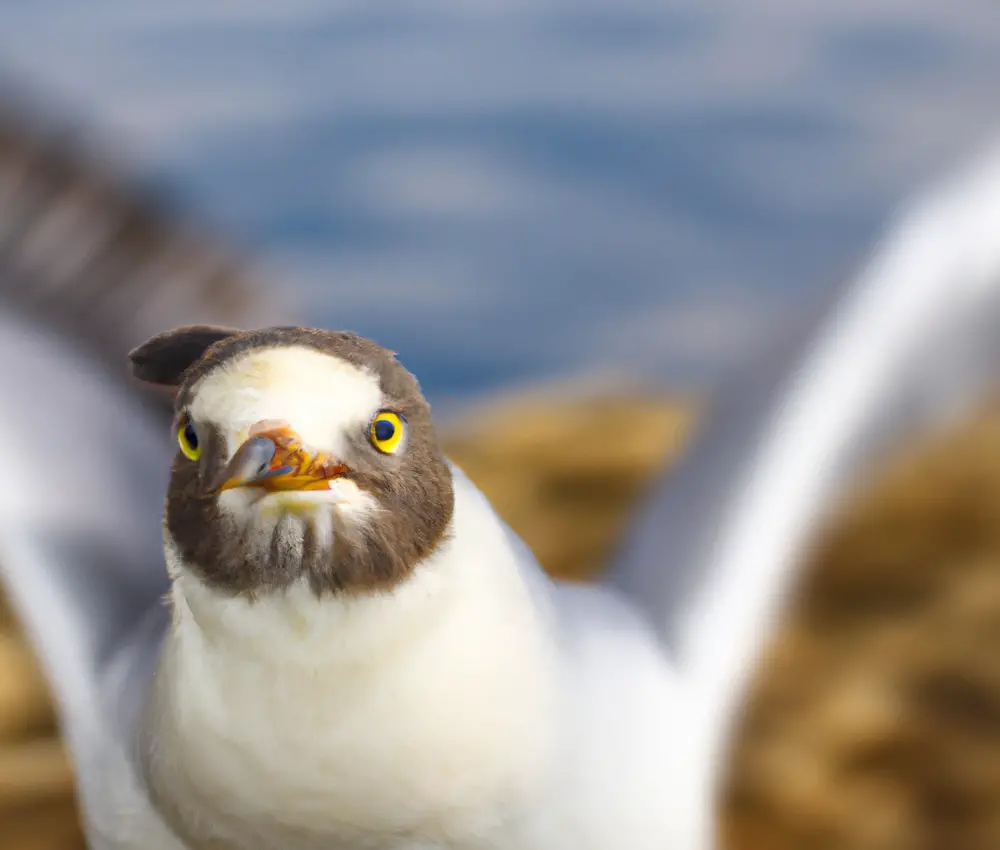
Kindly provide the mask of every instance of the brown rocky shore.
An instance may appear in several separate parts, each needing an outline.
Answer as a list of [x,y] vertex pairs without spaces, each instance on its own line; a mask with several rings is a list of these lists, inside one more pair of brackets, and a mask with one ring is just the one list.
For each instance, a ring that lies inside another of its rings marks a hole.
[[[901,453],[832,520],[816,542],[803,582],[755,677],[746,715],[737,738],[721,816],[728,850],[996,850],[1000,842],[1000,413],[989,412],[959,429]],[[582,577],[598,569],[620,531],[623,518],[656,467],[676,454],[697,418],[688,400],[622,397],[509,400],[447,435],[447,451],[476,481],[553,574]],[[0,849],[5,850],[76,850],[83,847],[74,808],[71,776],[59,742],[45,686],[8,610],[0,610]],[[635,439],[635,422],[643,422],[643,440]]]

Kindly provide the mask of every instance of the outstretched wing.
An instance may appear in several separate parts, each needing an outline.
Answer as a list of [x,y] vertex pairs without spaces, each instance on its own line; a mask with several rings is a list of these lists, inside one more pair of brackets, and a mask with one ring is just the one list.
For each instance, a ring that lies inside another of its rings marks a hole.
[[109,664],[118,646],[150,617],[160,622],[144,634],[154,650],[163,621],[161,599],[168,586],[162,562],[160,518],[172,448],[166,434],[168,400],[132,383],[125,365],[128,349],[165,328],[192,322],[212,322],[249,327],[280,323],[289,317],[275,313],[246,272],[220,250],[120,186],[101,163],[64,137],[58,138],[21,114],[0,112],[0,440],[7,451],[0,493],[0,577],[47,674],[86,805],[88,766],[103,757],[101,750],[119,728],[120,712],[132,709],[128,689],[114,689],[113,705],[102,699],[100,677],[114,674]]
[[[707,763],[715,766],[748,677],[794,574],[809,534],[833,497],[879,452],[909,435],[956,415],[983,398],[1000,365],[1000,149],[917,201],[895,226],[858,279],[841,291],[811,334],[808,326],[769,362],[753,366],[715,406],[710,426],[678,470],[665,477],[644,507],[611,570],[610,581],[625,591],[662,629],[691,692],[705,734]],[[703,781],[714,781],[714,767],[708,767]]]

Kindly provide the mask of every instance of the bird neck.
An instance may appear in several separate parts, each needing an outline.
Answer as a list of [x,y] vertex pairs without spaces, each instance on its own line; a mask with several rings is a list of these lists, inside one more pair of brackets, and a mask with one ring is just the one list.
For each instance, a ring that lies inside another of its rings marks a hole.
[[481,632],[489,640],[495,639],[494,630],[509,631],[511,623],[528,632],[545,631],[544,612],[526,580],[525,569],[500,522],[485,499],[466,482],[459,480],[456,487],[455,511],[448,531],[438,548],[407,577],[392,588],[362,594],[316,595],[305,582],[252,598],[235,596],[209,586],[184,564],[174,546],[167,544],[167,559],[173,581],[174,626],[171,637],[180,653],[202,658],[221,654],[229,665],[242,662],[281,669],[371,665],[373,661],[419,643],[420,639],[461,623],[468,641]]

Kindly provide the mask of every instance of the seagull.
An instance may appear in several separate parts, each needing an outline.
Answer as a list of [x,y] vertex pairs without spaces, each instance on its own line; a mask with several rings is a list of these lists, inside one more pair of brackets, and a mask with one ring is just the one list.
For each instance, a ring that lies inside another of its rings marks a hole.
[[967,411],[993,383],[1000,344],[1000,247],[992,232],[1000,200],[1000,147],[928,190],[904,211],[861,274],[718,392],[696,442],[644,499],[601,580],[582,586],[553,582],[468,478],[442,455],[420,386],[387,349],[352,334],[273,322],[280,314],[228,259],[95,174],[93,164],[9,121],[0,137],[0,347],[13,367],[0,374],[4,439],[56,459],[47,475],[26,474],[0,493],[0,577],[48,676],[72,761],[87,838],[93,850],[412,848],[714,848],[716,791],[746,683],[796,576],[810,533],[829,505],[887,445]]
[[[129,686],[142,690],[135,759],[146,795],[186,846],[248,848],[456,847],[461,848],[661,848],[672,833],[671,776],[664,767],[675,754],[673,679],[653,629],[604,588],[553,583],[471,482],[443,456],[419,383],[386,348],[350,333],[287,326],[249,331],[194,325],[160,333],[130,354],[136,377],[174,389],[176,450],[163,520],[172,617],[155,665],[125,662]],[[141,641],[128,650],[149,657]]]

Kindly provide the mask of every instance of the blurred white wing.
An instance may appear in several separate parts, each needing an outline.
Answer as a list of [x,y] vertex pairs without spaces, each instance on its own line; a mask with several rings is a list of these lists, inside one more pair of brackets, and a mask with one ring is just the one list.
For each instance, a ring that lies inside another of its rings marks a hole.
[[88,815],[99,818],[102,802],[90,787],[88,766],[108,759],[109,744],[125,727],[121,719],[135,708],[135,688],[101,686],[119,672],[112,664],[117,649],[130,642],[138,664],[153,656],[166,619],[161,599],[168,586],[163,564],[160,519],[171,457],[167,400],[133,384],[125,366],[127,350],[160,330],[188,322],[215,322],[250,327],[280,323],[289,317],[275,313],[245,273],[229,258],[154,208],[124,192],[96,161],[71,144],[32,126],[23,115],[0,114],[0,383],[0,441],[5,448],[6,472],[0,492],[0,577],[34,645],[52,688]]
[[[795,574],[802,549],[821,514],[847,482],[888,445],[959,414],[984,397],[1000,366],[1000,148],[914,204],[890,233],[860,277],[842,291],[812,334],[812,319],[769,362],[754,364],[717,401],[705,432],[678,469],[663,478],[644,507],[611,570],[611,579],[661,627],[689,689],[704,742],[704,763],[691,774],[710,786],[745,684]],[[712,815],[709,790],[703,788],[702,837],[707,836]]]

